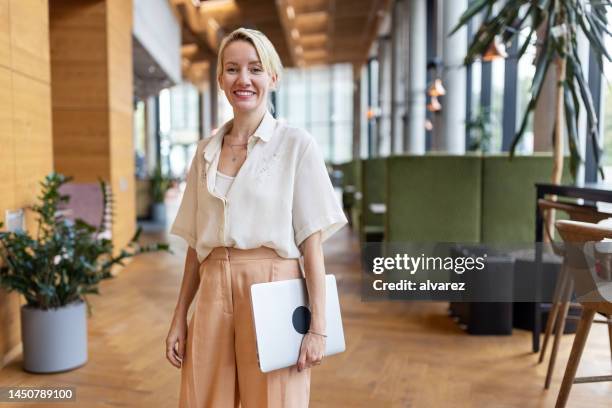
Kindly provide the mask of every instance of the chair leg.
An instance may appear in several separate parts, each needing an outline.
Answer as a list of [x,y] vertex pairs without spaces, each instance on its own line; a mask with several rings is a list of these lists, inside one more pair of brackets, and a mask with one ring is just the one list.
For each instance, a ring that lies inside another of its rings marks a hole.
[[542,346],[539,357],[538,364],[542,363],[545,356],[546,351],[549,339],[556,321],[557,316],[560,308],[560,302],[561,294],[563,293],[565,284],[567,277],[567,271],[564,262],[561,267],[560,274],[555,285],[551,307],[548,317]]
[[558,352],[559,344],[564,332],[566,324],[566,320],[571,302],[570,302],[573,291],[573,280],[568,275],[561,299],[560,314],[557,320],[556,324],[555,334],[545,381],[545,389],[549,389]]
[[572,385],[574,381],[577,369],[588,335],[596,310],[584,308],[579,322],[578,329],[573,344],[558,397],[556,403],[555,408],[564,408],[567,402]]
[[[609,341],[610,345],[611,359],[612,357],[612,325],[609,321],[607,325],[608,329]],[[609,314],[605,317],[608,319],[612,318],[611,317]]]

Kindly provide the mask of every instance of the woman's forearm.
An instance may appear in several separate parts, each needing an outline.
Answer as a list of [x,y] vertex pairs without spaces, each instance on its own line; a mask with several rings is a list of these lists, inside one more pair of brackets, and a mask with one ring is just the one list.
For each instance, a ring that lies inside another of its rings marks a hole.
[[324,259],[321,240],[321,232],[319,231],[309,236],[300,246],[304,259],[305,278],[309,297],[311,314],[311,320],[310,329],[317,333],[324,333],[326,329],[325,310],[326,292]]
[[176,307],[175,308],[175,316],[186,317],[191,303],[196,293],[199,286],[200,277],[199,276],[199,264],[196,252],[193,248],[188,247],[185,263],[184,273]]

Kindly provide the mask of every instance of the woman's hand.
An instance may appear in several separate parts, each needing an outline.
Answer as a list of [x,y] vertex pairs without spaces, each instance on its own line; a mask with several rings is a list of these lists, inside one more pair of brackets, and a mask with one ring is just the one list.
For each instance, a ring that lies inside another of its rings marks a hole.
[[324,336],[307,332],[303,338],[301,346],[300,353],[297,365],[298,371],[320,364],[323,358],[325,350],[326,340]]
[[172,365],[180,369],[182,365],[182,360],[185,353],[185,348],[187,336],[187,320],[186,316],[179,315],[175,315],[172,322],[166,341],[166,357]]

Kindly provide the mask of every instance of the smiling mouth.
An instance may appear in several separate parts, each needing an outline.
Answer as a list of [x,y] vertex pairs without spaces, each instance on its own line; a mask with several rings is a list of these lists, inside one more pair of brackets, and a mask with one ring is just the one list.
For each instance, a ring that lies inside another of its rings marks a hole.
[[233,93],[238,96],[242,96],[242,97],[255,95],[255,92],[253,91],[234,91]]

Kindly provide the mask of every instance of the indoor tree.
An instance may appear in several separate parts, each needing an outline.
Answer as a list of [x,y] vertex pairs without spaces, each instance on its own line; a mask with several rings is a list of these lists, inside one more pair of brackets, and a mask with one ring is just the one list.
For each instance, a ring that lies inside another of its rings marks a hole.
[[603,71],[603,57],[610,61],[611,57],[605,46],[606,36],[611,35],[607,23],[606,13],[611,4],[610,0],[589,1],[583,0],[475,0],[470,4],[451,34],[469,22],[472,17],[479,15],[483,18],[469,46],[465,62],[469,64],[489,51],[500,41],[506,44],[513,41],[520,41],[519,33],[526,33],[527,37],[518,46],[518,58],[522,57],[530,44],[537,36],[540,50],[535,60],[535,71],[528,104],[511,146],[509,155],[513,156],[517,145],[524,133],[530,116],[536,105],[549,69],[556,65],[556,96],[553,158],[554,162],[552,180],[556,184],[560,183],[563,170],[563,128],[567,129],[570,154],[570,170],[574,177],[582,159],[578,145],[578,121],[582,102],[587,120],[587,137],[591,138],[598,170],[603,174],[600,164],[602,149],[599,142],[598,121],[589,87],[578,57],[578,31],[583,32],[596,56],[600,71]]

